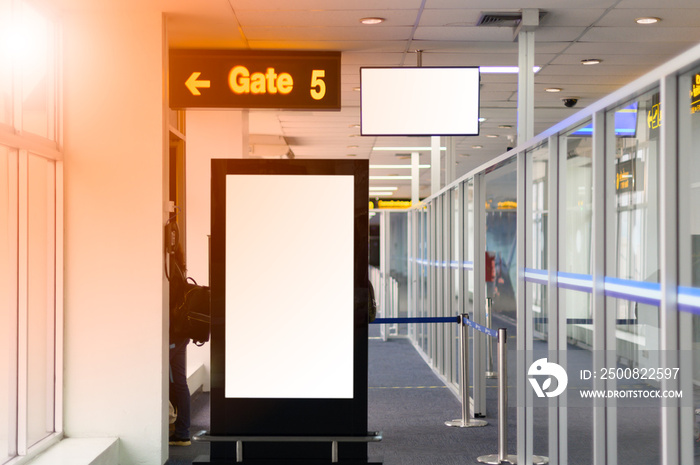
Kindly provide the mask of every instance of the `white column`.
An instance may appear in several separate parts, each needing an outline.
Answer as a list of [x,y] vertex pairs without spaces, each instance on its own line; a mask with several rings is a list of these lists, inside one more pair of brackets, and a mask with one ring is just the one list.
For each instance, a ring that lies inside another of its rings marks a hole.
[[446,144],[445,169],[445,186],[451,183],[457,178],[456,171],[456,138],[451,136],[445,138]]
[[437,192],[441,189],[440,176],[441,164],[440,141],[440,136],[431,136],[431,195]]
[[519,58],[518,63],[519,67],[517,117],[517,146],[534,136],[534,82],[535,30],[539,23],[539,9],[531,9],[523,9],[521,22],[517,32],[517,37],[519,49]]
[[163,225],[167,217],[166,205],[168,144],[163,121],[168,116],[163,106],[163,68],[165,61],[162,14],[157,11],[121,10],[116,6],[63,12],[63,84],[65,203],[64,226],[64,428],[66,437],[119,437],[119,464],[162,464],[167,458],[167,388],[168,304],[163,262]]
[[420,200],[420,170],[419,166],[420,160],[419,153],[414,151],[411,155],[411,197],[412,205],[416,205]]

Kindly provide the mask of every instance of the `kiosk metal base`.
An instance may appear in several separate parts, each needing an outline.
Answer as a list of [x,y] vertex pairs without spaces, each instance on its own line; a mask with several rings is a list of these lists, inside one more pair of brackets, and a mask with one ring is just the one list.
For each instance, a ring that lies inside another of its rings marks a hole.
[[501,461],[498,454],[493,454],[491,455],[487,455],[478,457],[477,460],[478,462],[487,464],[491,465],[512,464],[517,464],[517,456],[513,455],[506,455],[505,460]]
[[457,420],[446,421],[445,423],[447,426],[464,428],[471,427],[482,427],[488,425],[488,422],[484,420],[470,419],[465,421],[461,419],[455,419]]
[[283,465],[288,462],[291,465],[331,465],[335,464],[340,465],[383,465],[383,459],[379,458],[369,458],[366,460],[342,460],[337,462],[318,460],[312,460],[306,461],[297,459],[287,462],[283,460],[258,460],[238,462],[230,459],[212,459],[208,456],[199,456],[191,463],[195,465],[244,465],[248,464],[255,465]]
[[[481,456],[477,458],[477,462],[493,465],[510,464],[517,465],[517,456],[513,455],[507,455],[505,460],[501,461],[498,454],[493,454],[491,455]],[[548,457],[537,456],[533,455],[532,460],[533,465],[544,465],[549,463]]]

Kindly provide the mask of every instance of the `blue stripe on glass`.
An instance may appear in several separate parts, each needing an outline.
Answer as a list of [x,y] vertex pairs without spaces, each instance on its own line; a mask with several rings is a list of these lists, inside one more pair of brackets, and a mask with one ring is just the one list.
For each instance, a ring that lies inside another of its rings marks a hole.
[[558,286],[562,288],[590,293],[592,292],[593,283],[592,276],[590,275],[562,272],[557,273]]
[[[424,266],[438,267],[445,268],[449,267],[455,269],[460,269],[460,261],[430,261],[425,259],[417,258],[413,258],[409,257],[409,261],[415,262],[419,265]],[[473,270],[474,265],[473,261],[466,261],[461,263],[461,267],[468,270]]]
[[529,282],[540,284],[548,284],[548,271],[546,270],[533,269],[525,268],[524,271],[524,281]]
[[678,286],[678,306],[679,310],[700,315],[700,288],[687,287],[683,286]]

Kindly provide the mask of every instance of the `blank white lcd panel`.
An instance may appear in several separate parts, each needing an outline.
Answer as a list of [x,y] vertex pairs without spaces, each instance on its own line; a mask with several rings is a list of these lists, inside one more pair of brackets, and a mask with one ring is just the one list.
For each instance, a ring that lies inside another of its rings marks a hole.
[[353,338],[354,176],[277,175],[227,175],[226,183],[225,398],[318,398],[353,399]]
[[361,68],[361,135],[479,135],[479,70],[475,67],[447,67],[445,68]]

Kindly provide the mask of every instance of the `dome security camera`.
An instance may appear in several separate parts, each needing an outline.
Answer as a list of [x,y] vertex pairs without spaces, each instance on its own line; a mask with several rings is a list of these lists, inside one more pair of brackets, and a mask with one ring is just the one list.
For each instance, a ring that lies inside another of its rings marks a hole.
[[571,108],[575,106],[577,104],[578,100],[577,98],[563,98],[562,100],[565,106],[569,108]]

